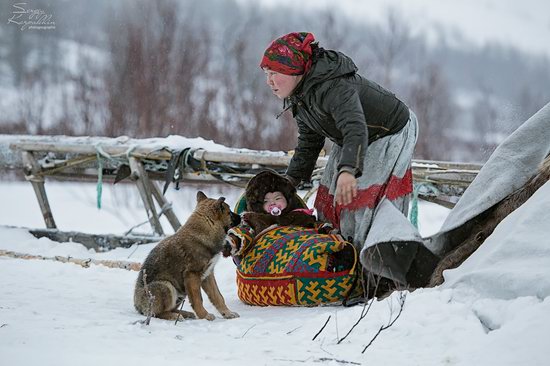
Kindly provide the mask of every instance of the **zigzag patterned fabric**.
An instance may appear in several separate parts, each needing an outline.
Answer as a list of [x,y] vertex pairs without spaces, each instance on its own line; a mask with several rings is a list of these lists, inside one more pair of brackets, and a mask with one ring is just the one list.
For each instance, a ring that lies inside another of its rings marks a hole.
[[[353,245],[335,235],[319,233],[316,229],[311,229],[295,226],[284,226],[271,229],[257,237],[253,243],[245,243],[246,248],[237,264],[237,274],[238,296],[244,302],[251,305],[294,305],[311,306],[344,301],[353,289],[357,261],[357,254]],[[246,229],[243,228],[242,238],[246,236]],[[348,256],[347,261],[341,259],[342,255]]]

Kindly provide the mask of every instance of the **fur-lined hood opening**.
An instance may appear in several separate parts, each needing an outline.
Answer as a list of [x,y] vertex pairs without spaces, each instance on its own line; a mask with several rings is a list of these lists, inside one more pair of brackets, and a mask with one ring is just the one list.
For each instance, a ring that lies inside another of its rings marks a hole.
[[288,204],[283,213],[289,212],[298,208],[305,208],[303,203],[297,195],[296,189],[288,179],[274,171],[270,170],[266,170],[259,173],[248,182],[245,192],[245,197],[248,211],[260,213],[264,213],[263,206],[264,198],[267,193],[279,191],[285,196]]

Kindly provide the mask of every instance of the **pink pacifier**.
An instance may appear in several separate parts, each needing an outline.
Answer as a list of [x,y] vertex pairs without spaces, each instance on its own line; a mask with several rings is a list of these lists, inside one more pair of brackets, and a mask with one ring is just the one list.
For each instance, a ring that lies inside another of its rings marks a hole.
[[275,216],[279,216],[282,212],[282,211],[279,207],[275,205],[271,205],[270,207],[269,205],[269,211],[271,215]]

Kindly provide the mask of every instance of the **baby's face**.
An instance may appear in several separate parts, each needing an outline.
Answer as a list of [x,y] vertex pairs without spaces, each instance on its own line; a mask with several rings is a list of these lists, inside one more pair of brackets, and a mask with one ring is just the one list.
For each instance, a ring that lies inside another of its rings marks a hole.
[[270,192],[265,195],[263,205],[264,212],[271,213],[271,209],[274,207],[278,207],[281,211],[285,209],[287,207],[288,203],[285,197],[281,192],[278,191],[274,192]]

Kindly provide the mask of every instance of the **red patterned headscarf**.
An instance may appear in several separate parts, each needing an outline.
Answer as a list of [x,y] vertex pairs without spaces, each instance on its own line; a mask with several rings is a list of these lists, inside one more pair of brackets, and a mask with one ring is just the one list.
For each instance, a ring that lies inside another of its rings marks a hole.
[[311,43],[315,41],[314,34],[307,32],[293,32],[280,37],[273,41],[265,51],[260,64],[261,69],[265,68],[287,75],[301,75],[307,73],[311,67],[312,61],[312,52]]

